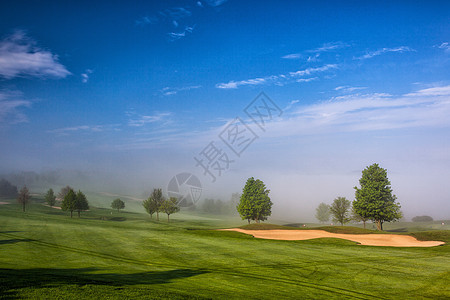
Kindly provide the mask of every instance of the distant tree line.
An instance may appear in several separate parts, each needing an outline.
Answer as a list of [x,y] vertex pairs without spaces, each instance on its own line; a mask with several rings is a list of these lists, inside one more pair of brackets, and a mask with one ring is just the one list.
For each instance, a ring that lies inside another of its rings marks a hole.
[[352,203],[344,197],[337,197],[330,206],[324,203],[319,204],[316,210],[316,218],[321,222],[327,222],[331,214],[333,221],[342,225],[352,220],[357,221],[362,221],[365,229],[366,225],[366,221],[370,220],[376,223],[378,230],[383,230],[383,223],[399,220],[402,216],[400,204],[396,200],[396,196],[392,194],[391,184],[387,176],[387,170],[382,168],[377,164],[373,164],[362,171],[362,176],[359,181],[361,188],[355,187],[355,199]]
[[18,196],[18,187],[12,184],[8,181],[4,179],[1,179],[0,182],[0,197],[9,197],[14,198]]
[[412,218],[412,221],[415,222],[429,222],[433,221],[433,218],[431,216],[427,216],[426,215],[422,216],[416,216]]

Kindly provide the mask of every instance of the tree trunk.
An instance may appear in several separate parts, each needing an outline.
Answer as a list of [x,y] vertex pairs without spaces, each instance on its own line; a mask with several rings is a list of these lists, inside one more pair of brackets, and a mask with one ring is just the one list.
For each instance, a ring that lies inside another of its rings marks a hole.
[[366,221],[364,219],[363,222],[364,229],[366,229]]
[[157,221],[159,221],[159,213],[157,212],[156,211],[157,215]]
[[168,213],[167,217],[168,215],[168,224],[170,221],[169,216],[170,216]]
[[73,211],[71,209],[70,213],[71,211],[71,217],[72,219],[72,215]]
[[381,231],[382,229],[382,222],[380,220],[376,220],[376,222],[377,230]]
[[23,202],[23,212],[25,212],[25,202]]
[[117,210],[119,214],[119,209],[117,209]]
[[248,220],[248,224],[250,224],[250,219],[246,219]]
[[78,210],[78,216],[80,219],[80,210]]

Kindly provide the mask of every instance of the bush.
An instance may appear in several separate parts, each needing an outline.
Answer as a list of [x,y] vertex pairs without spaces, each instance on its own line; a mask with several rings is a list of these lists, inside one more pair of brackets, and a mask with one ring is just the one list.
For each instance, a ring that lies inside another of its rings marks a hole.
[[433,218],[429,216],[416,216],[412,218],[412,221],[415,222],[428,222],[433,221]]

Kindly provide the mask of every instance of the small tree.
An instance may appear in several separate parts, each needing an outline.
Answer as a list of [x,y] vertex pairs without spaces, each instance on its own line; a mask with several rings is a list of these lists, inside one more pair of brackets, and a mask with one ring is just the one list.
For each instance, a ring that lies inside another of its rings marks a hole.
[[328,222],[330,218],[330,206],[324,203],[320,203],[318,207],[316,209],[316,214],[315,216],[317,220],[322,223]]
[[53,207],[56,203],[56,197],[52,188],[50,188],[47,192],[45,196],[45,200],[50,207]]
[[112,201],[111,206],[113,209],[117,209],[118,213],[120,211],[118,210],[125,208],[125,203],[119,198],[116,199]]
[[75,211],[76,209],[78,213],[78,217],[80,217],[81,211],[84,211],[89,209],[89,206],[88,201],[84,193],[83,193],[79,190],[76,195],[75,202]]
[[150,214],[152,220],[152,216],[156,211],[157,213],[158,208],[157,203],[152,199],[154,198],[149,197],[148,199],[144,200],[142,204],[147,212],[148,213]]
[[341,223],[341,227],[345,223],[346,223],[350,220],[349,215],[349,211],[351,202],[344,197],[339,197],[335,199],[334,200],[330,207],[330,211],[333,216],[333,221]]
[[23,209],[23,212],[25,212],[26,203],[27,204],[28,204],[31,198],[29,191],[25,185],[19,192],[19,194],[17,199],[18,203],[22,205]]
[[71,189],[72,190],[74,189],[72,188],[68,185],[64,187],[63,187],[58,194],[58,197],[61,201],[64,200],[65,197]]
[[249,224],[251,219],[258,223],[267,219],[267,217],[271,215],[271,208],[273,204],[270,199],[268,195],[270,191],[267,189],[262,181],[258,179],[256,180],[252,177],[247,180],[239,203],[237,209],[243,220],[247,219]]
[[354,211],[363,218],[373,220],[376,224],[378,230],[383,230],[383,223],[386,222],[395,221],[403,217],[400,208],[400,204],[394,200],[396,200],[396,196],[392,194],[391,184],[387,176],[387,170],[382,168],[377,164],[375,163],[362,171],[362,176],[359,181],[361,188],[354,187],[355,189],[355,200],[353,203]]
[[73,212],[76,208],[76,206],[77,196],[72,188],[70,188],[62,201],[61,209],[64,211],[70,211],[70,215],[72,219],[73,213]]
[[169,199],[164,200],[161,206],[161,211],[162,211],[167,214],[168,220],[169,223],[170,221],[169,216],[174,213],[178,212],[180,209],[180,208],[177,203],[178,201],[178,199],[174,197],[170,197]]
[[161,188],[157,189],[155,188],[151,194],[149,198],[153,203],[152,206],[152,208],[154,208],[157,215],[157,221],[159,221],[159,213],[161,210],[162,203],[163,203],[165,199],[162,193],[162,189]]

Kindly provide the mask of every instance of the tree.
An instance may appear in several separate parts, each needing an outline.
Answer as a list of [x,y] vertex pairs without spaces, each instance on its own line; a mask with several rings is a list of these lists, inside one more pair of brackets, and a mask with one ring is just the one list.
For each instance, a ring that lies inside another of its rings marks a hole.
[[169,216],[174,213],[178,212],[180,209],[180,208],[177,203],[178,201],[179,200],[175,197],[170,197],[169,199],[165,199],[162,203],[161,207],[161,211],[162,211],[167,214],[168,220],[169,223],[170,221]]
[[415,222],[429,222],[433,221],[433,218],[429,216],[425,216],[427,215],[423,216],[416,216],[412,218],[412,221]]
[[163,203],[165,199],[162,193],[162,189],[161,188],[157,189],[155,188],[151,194],[149,198],[153,203],[153,205],[152,205],[155,209],[155,211],[157,215],[157,221],[159,221],[159,213],[161,210],[162,203]]
[[318,207],[316,209],[316,214],[315,216],[317,220],[322,223],[327,222],[329,221],[330,215],[330,206],[324,203],[320,203]]
[[84,193],[83,193],[79,190],[76,195],[75,200],[75,211],[76,209],[78,213],[78,217],[80,217],[81,210],[82,211],[84,211],[89,209],[89,206],[88,201]]
[[375,163],[363,170],[361,179],[359,181],[361,188],[355,187],[355,201],[353,201],[354,211],[363,218],[373,220],[376,224],[378,230],[383,230],[383,223],[388,222],[395,221],[403,217],[400,210],[401,206],[396,200],[396,196],[392,194],[391,184],[387,176],[387,170],[382,168],[377,164]]
[[0,182],[0,197],[7,197],[16,198],[18,195],[18,191],[17,186],[13,185],[8,181],[4,179],[1,179]]
[[352,204],[351,219],[357,222],[363,222],[363,226],[365,230],[366,228],[366,223],[369,219],[370,218],[364,217],[360,215],[355,211],[355,207],[354,206],[352,202]]
[[68,184],[67,186],[63,187],[58,194],[58,198],[62,201],[71,189],[73,190],[73,188],[71,188]]
[[349,211],[351,204],[351,202],[344,197],[337,197],[333,202],[330,207],[330,211],[333,216],[333,221],[341,223],[341,227],[345,223],[346,223],[350,220],[349,215]]
[[25,185],[20,191],[18,196],[17,199],[18,203],[21,204],[22,204],[23,210],[23,212],[25,212],[25,208],[26,204],[28,204],[31,198],[29,191]]
[[242,219],[247,219],[249,224],[251,219],[258,223],[267,219],[267,217],[271,215],[271,208],[273,204],[270,199],[268,195],[270,191],[267,189],[262,181],[258,179],[256,180],[252,177],[247,180],[239,203],[237,209]]
[[45,196],[45,200],[50,207],[53,207],[55,205],[56,201],[56,195],[55,197],[53,189],[50,188],[47,192]]
[[156,212],[157,216],[157,220],[159,221],[159,212],[161,211],[161,207],[162,203],[164,200],[161,189],[154,189],[149,198],[143,201],[143,205],[147,212],[147,213],[151,214],[150,215],[152,219],[152,215]]
[[70,211],[70,215],[72,219],[73,212],[76,208],[76,206],[77,196],[72,188],[70,188],[65,196],[62,201],[61,208],[64,211]]
[[119,198],[116,199],[112,201],[111,206],[113,209],[117,209],[118,213],[120,211],[118,210],[125,208],[125,203]]

